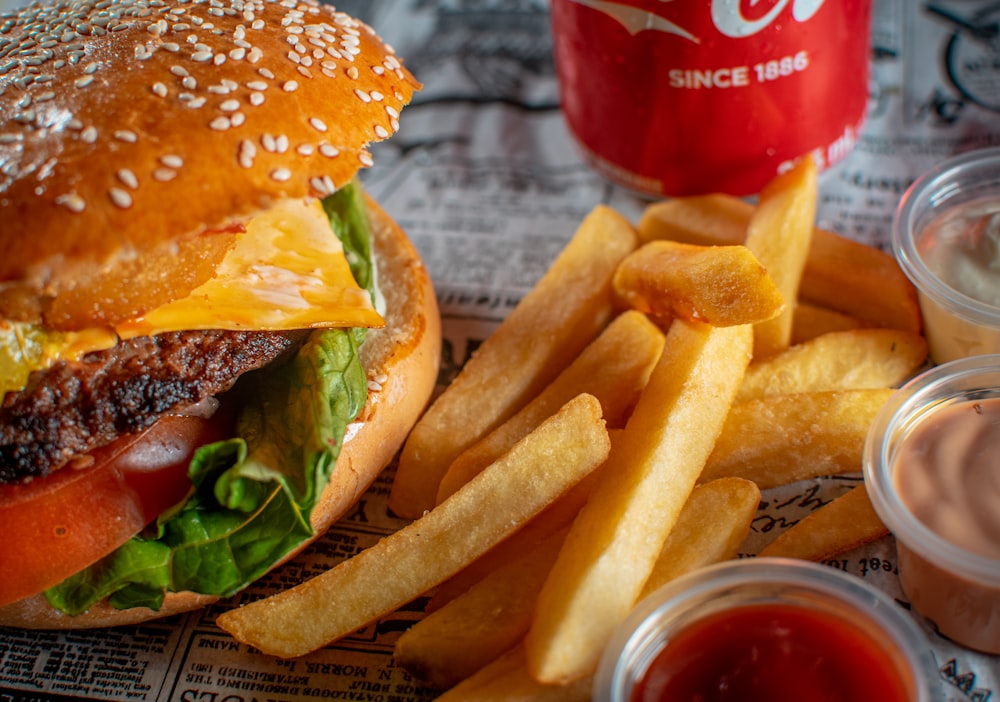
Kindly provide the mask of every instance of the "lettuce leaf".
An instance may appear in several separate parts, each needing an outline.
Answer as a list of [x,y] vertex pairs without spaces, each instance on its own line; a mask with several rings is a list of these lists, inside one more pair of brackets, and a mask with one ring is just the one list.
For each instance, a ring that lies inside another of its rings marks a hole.
[[[367,378],[357,353],[366,333],[364,329],[332,329],[313,332],[289,364],[259,375],[260,384],[238,420],[236,437],[199,448],[188,469],[193,488],[187,500],[159,518],[155,525],[94,565],[45,592],[50,604],[68,614],[80,614],[107,597],[116,608],[143,606],[158,610],[167,591],[188,591],[221,596],[231,595],[256,579],[312,535],[309,517],[333,470],[347,426],[358,414],[366,402]],[[352,182],[323,203],[359,284],[374,294],[369,231],[361,187]]]

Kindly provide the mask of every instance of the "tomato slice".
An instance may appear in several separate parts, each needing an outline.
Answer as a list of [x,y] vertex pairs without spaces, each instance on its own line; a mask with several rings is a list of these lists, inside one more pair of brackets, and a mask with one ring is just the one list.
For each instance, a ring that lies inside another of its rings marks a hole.
[[170,416],[161,418],[150,429],[138,435],[123,438],[92,454],[94,462],[85,468],[64,468],[44,478],[25,484],[0,486],[0,606],[45,590],[100,559],[130,539],[165,510],[182,500],[191,487],[186,470],[197,447],[227,437],[229,426],[220,412],[213,418]]

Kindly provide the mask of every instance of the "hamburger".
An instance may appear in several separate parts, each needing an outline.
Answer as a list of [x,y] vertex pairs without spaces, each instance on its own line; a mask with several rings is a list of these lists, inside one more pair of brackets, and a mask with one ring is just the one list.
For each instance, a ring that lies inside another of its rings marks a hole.
[[61,0],[0,15],[0,450],[0,625],[36,628],[79,628],[133,623],[197,608],[238,591],[298,552],[347,512],[392,458],[432,393],[438,364],[440,323],[428,272],[403,232],[363,190],[356,174],[372,162],[368,146],[397,132],[399,115],[419,85],[385,43],[364,23],[313,0]]

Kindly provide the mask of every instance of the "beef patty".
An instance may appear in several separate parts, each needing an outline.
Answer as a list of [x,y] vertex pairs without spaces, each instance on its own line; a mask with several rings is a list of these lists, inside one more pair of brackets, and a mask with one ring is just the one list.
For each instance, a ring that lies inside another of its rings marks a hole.
[[0,483],[15,483],[30,477],[45,476],[75,456],[81,456],[120,437],[147,429],[162,415],[180,410],[229,389],[241,374],[264,366],[301,344],[305,332],[212,331],[169,332],[153,337],[140,337],[121,342],[111,349],[89,353],[77,361],[61,361],[47,369],[33,373],[22,391],[5,395],[0,413]]

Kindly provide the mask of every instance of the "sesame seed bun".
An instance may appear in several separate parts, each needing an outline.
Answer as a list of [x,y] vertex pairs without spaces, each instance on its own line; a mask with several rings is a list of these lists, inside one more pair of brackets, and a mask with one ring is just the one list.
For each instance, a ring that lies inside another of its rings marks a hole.
[[123,321],[187,293],[208,278],[233,241],[231,228],[283,199],[328,195],[372,162],[366,146],[395,133],[400,112],[418,85],[389,48],[367,25],[314,0],[292,2],[99,0],[60,1],[53,4],[35,4],[0,16],[0,216],[4,221],[0,245],[0,316],[65,330]]
[[[0,321],[28,322],[61,331],[119,324],[185,295],[210,278],[249,220],[286,203],[327,197],[372,163],[367,146],[398,131],[398,115],[419,85],[371,28],[313,0],[61,0],[53,4],[34,4],[0,16]],[[378,284],[385,301],[385,328],[370,329],[359,352],[369,380],[369,399],[359,418],[351,425],[332,476],[311,516],[317,538],[355,503],[395,454],[434,390],[440,350],[440,321],[430,278],[414,247],[393,220],[368,197]],[[60,629],[128,624],[199,608],[216,599],[191,593],[168,593],[162,609],[115,610],[103,603],[74,618],[55,611],[40,594],[0,608],[0,625]]]
[[[413,246],[394,222],[374,202],[369,202],[377,264],[387,302],[386,327],[369,331],[361,350],[362,360],[371,383],[368,401],[358,421],[352,425],[328,484],[311,517],[317,538],[352,507],[396,453],[429,398],[435,383],[440,351],[440,322],[431,281]],[[102,602],[82,615],[70,617],[50,607],[42,594],[0,608],[0,626],[49,629],[78,629],[132,624],[200,608],[217,601],[216,597],[183,592],[167,594],[162,608],[157,613],[143,607],[119,611]]]

